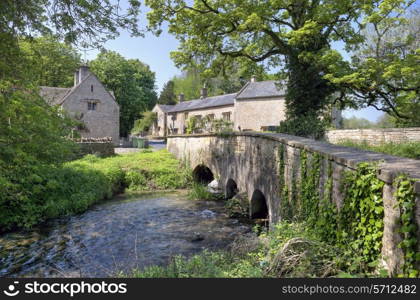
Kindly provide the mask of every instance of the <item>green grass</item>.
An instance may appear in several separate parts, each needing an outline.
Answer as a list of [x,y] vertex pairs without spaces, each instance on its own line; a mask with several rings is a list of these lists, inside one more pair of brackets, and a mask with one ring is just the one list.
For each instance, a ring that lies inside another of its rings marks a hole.
[[420,142],[393,143],[392,142],[386,143],[379,145],[369,145],[366,141],[362,142],[355,142],[349,140],[343,141],[337,144],[344,146],[350,147],[377,152],[403,157],[414,159],[420,159]]
[[80,213],[86,210],[92,205],[127,189],[131,191],[173,190],[187,187],[191,179],[191,173],[188,169],[181,167],[179,162],[168,152],[164,150],[154,152],[147,150],[138,153],[119,155],[107,158],[99,158],[92,155],[88,155],[81,159],[59,165],[31,164],[22,165],[17,168],[9,167],[4,174],[0,174],[0,232],[20,228],[29,228],[46,220],[52,218]]
[[221,200],[223,197],[223,195],[215,194],[210,192],[208,189],[207,185],[199,183],[194,182],[188,194],[188,198],[192,200]]

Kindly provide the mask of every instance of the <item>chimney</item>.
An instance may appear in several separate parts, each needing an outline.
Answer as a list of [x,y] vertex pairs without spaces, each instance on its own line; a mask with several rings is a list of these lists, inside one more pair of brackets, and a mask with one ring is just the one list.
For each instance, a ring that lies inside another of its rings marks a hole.
[[74,86],[76,86],[79,82],[79,70],[76,70],[74,73]]
[[185,95],[182,93],[181,92],[178,96],[179,103],[183,102],[185,99]]
[[82,82],[90,73],[89,68],[87,65],[84,65],[80,66],[80,67],[78,71],[79,75],[78,83]]
[[203,87],[200,92],[200,99],[204,99],[207,98],[207,88],[205,83],[203,86]]
[[257,76],[253,75],[252,74],[250,82],[253,83],[257,82],[256,77]]

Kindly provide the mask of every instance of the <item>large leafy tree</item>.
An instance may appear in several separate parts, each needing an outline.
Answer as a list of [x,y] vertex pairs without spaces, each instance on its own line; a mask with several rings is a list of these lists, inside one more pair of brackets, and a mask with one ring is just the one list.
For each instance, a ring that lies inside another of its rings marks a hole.
[[75,69],[81,65],[81,57],[78,51],[70,45],[59,41],[55,36],[46,36],[32,39],[26,39],[20,40],[19,45],[27,59],[28,69],[31,73],[33,81],[39,85],[43,86],[66,87],[71,87],[73,84],[73,74]]
[[362,33],[365,38],[365,42],[355,49],[350,63],[341,61],[338,56],[335,64],[330,64],[330,69],[327,77],[346,92],[349,102],[356,108],[362,108],[368,106],[372,106],[390,115],[397,126],[420,126],[420,42],[420,11],[415,9],[408,12],[403,11],[395,12],[389,9],[369,17],[372,21]]
[[[152,8],[148,15],[150,29],[158,33],[163,22],[169,22],[169,32],[175,35],[181,42],[179,50],[171,54],[177,65],[188,65],[197,60],[202,67],[214,70],[220,70],[230,65],[238,58],[245,58],[252,62],[263,62],[269,66],[284,66],[288,76],[287,115],[289,121],[297,126],[302,122],[298,120],[313,120],[317,123],[319,113],[329,102],[336,89],[324,76],[328,71],[328,64],[335,63],[332,56],[336,54],[329,48],[332,42],[341,41],[349,46],[361,42],[363,38],[359,33],[359,29],[366,25],[362,21],[376,22],[375,18],[365,19],[375,14],[385,15],[387,11],[394,11],[402,8],[414,1],[394,0],[280,0],[262,1],[244,0],[238,1],[216,0],[196,0],[192,1],[176,0],[146,0],[146,4]],[[297,130],[296,133],[303,135],[312,135],[311,129],[320,127],[306,124],[303,130]],[[285,126],[291,130],[293,126]]]
[[134,125],[134,121],[138,118],[139,114],[151,109],[156,103],[157,98],[155,88],[155,73],[150,70],[149,66],[136,59],[127,59],[115,52],[111,51],[102,51],[95,60],[91,61],[90,66],[92,70],[105,85],[109,89],[115,93],[116,99],[120,106],[120,134],[125,137],[130,132]]

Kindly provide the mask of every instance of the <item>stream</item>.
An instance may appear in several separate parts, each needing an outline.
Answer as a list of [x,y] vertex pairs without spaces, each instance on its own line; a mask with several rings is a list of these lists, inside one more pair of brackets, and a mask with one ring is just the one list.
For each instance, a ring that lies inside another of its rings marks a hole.
[[106,277],[115,276],[122,272],[128,273],[135,268],[140,269],[152,265],[166,265],[174,255],[184,255],[188,257],[206,249],[213,250],[226,249],[236,237],[251,231],[251,225],[242,223],[236,219],[230,219],[225,212],[223,201],[195,201],[187,199],[185,192],[173,192],[169,193],[156,193],[125,195],[117,196],[113,199],[96,205],[86,212],[72,217],[56,219],[29,231],[18,231],[0,235],[0,277]]

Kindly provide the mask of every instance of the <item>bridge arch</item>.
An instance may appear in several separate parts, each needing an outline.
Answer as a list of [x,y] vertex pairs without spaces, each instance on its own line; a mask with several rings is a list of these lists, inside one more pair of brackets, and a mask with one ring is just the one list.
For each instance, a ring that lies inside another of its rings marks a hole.
[[251,198],[250,205],[250,217],[253,219],[267,219],[269,218],[269,214],[266,197],[264,195],[260,190],[256,189],[253,193]]
[[233,179],[229,178],[227,181],[225,189],[225,193],[226,199],[230,199],[234,197],[239,191],[237,184]]
[[194,169],[192,175],[193,173],[193,178],[195,182],[201,183],[203,184],[207,184],[214,180],[214,175],[210,168],[203,164],[198,164]]

